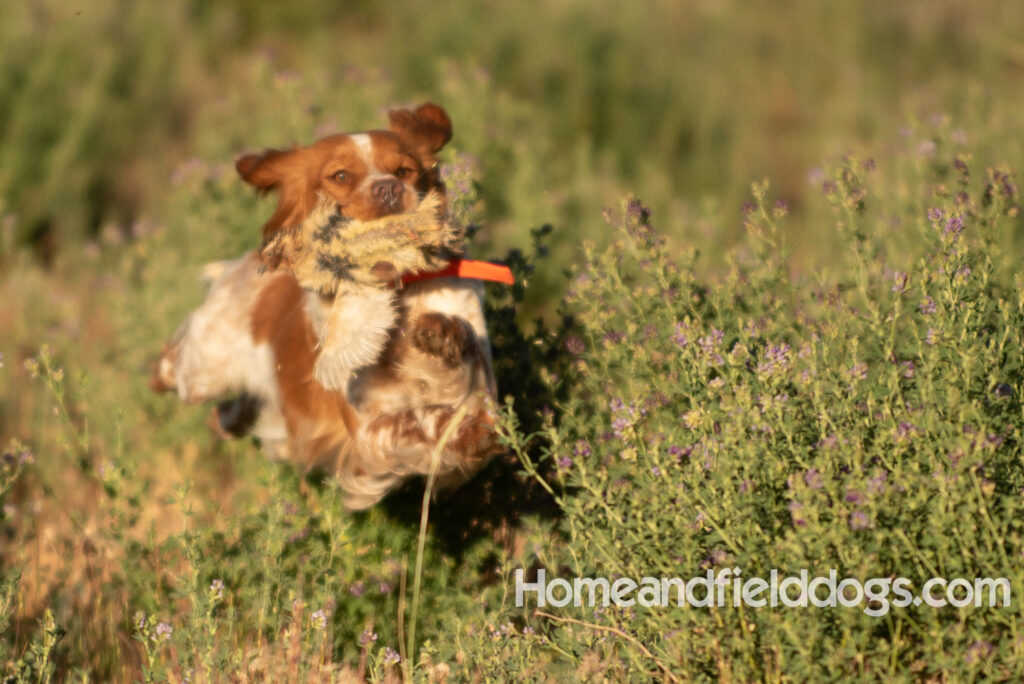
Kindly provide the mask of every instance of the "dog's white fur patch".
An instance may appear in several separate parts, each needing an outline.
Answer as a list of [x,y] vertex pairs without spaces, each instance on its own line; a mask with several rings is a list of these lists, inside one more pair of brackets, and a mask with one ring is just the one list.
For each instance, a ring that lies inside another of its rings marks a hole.
[[272,350],[265,344],[256,344],[248,333],[251,311],[261,289],[252,287],[258,266],[254,254],[246,258],[212,264],[204,269],[204,276],[212,279],[209,295],[204,303],[190,315],[179,329],[172,343],[175,350],[172,368],[166,368],[166,359],[161,362],[161,370],[172,376],[180,398],[189,403],[198,403],[233,392],[245,390],[258,395],[270,402],[277,404],[277,389]]
[[358,149],[363,160],[369,168],[374,169],[373,158],[373,151],[372,140],[368,134],[354,134],[349,137],[355,144]]
[[[398,318],[393,291],[354,283],[340,289],[325,316],[321,311],[311,316],[321,347],[314,369],[314,378],[329,390],[344,391],[355,370],[376,363],[388,340],[391,330]],[[342,325],[329,325],[329,321],[342,321]]]

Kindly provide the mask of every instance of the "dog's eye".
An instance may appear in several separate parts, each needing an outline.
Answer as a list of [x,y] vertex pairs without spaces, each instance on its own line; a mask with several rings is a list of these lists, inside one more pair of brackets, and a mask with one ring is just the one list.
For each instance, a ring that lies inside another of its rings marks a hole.
[[340,170],[333,173],[332,179],[340,183],[347,182],[349,178],[349,174],[344,170]]
[[408,167],[402,166],[397,169],[395,173],[396,177],[401,179],[405,179],[411,177],[415,173],[414,170]]

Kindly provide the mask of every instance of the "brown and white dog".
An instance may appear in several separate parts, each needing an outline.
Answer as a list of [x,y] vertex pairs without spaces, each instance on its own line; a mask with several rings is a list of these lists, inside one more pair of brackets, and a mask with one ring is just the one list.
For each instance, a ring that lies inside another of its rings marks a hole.
[[[458,410],[464,416],[442,451],[437,474],[440,487],[459,485],[500,450],[493,435],[490,407],[495,391],[479,281],[452,278],[424,279],[408,285],[398,294],[399,320],[376,363],[357,372],[344,391],[330,391],[313,378],[319,349],[316,331],[331,304],[324,297],[303,289],[287,270],[276,270],[278,256],[253,252],[237,260],[209,265],[205,273],[212,282],[206,301],[188,317],[164,351],[151,382],[157,391],[175,390],[185,402],[198,403],[240,393],[240,398],[214,409],[217,425],[236,435],[247,421],[271,457],[286,458],[335,474],[350,509],[369,508],[408,476],[428,473],[438,440]],[[278,193],[278,208],[262,228],[264,245],[279,231],[300,224],[322,197],[336,203],[342,216],[362,221],[411,211],[428,190],[443,191],[435,154],[451,139],[451,122],[442,108],[428,103],[414,110],[390,111],[390,129],[327,137],[310,146],[243,156],[235,165],[242,178],[262,192]],[[359,329],[363,313],[394,304],[394,293],[384,287],[349,306],[350,325]],[[380,264],[381,280],[395,279],[387,264]]]

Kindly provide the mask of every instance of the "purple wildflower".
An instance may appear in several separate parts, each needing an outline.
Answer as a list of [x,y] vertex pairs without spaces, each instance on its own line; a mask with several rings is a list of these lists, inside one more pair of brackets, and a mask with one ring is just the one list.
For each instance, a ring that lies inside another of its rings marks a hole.
[[574,461],[569,456],[563,455],[557,459],[557,464],[560,469],[566,470],[572,467]]
[[903,370],[902,374],[904,378],[909,379],[914,376],[916,367],[913,361],[909,360],[900,363]]
[[592,451],[588,442],[579,439],[574,446],[573,453],[578,457],[585,458],[591,455]]
[[349,588],[349,591],[351,595],[358,598],[362,596],[365,591],[365,584],[362,580],[354,582]]
[[718,348],[724,338],[724,332],[715,328],[712,328],[709,334],[703,337],[698,341],[700,345],[706,353]]
[[943,232],[947,235],[958,235],[964,230],[964,222],[962,217],[956,216],[957,217],[952,217],[947,221]]
[[383,667],[389,667],[395,665],[401,662],[401,657],[395,650],[390,647],[385,647],[383,653]]
[[867,376],[868,366],[866,362],[862,362],[857,364],[848,370],[848,375],[855,380],[864,380]]
[[943,210],[935,207],[928,208],[927,215],[930,221],[936,222],[941,221],[944,215]]
[[749,201],[744,202],[741,208],[744,215],[750,215],[756,210],[756,206],[753,202],[748,200]]
[[651,469],[652,474],[656,477],[661,477],[662,473],[658,466],[653,466]]
[[820,490],[823,486],[823,480],[819,470],[813,468],[808,470],[804,474],[804,480],[806,485],[813,490]]
[[627,209],[627,215],[631,218],[642,221],[646,221],[651,215],[651,210],[636,199],[631,199],[628,204]]
[[918,307],[920,312],[925,315],[931,315],[936,312],[937,308],[936,304],[932,297],[928,296],[921,302]]
[[731,559],[726,551],[722,549],[713,549],[705,559],[701,566],[704,568],[729,564]]
[[326,628],[327,622],[327,615],[323,609],[318,609],[312,613],[310,619],[312,627],[316,630],[322,630]]
[[802,517],[801,512],[804,506],[796,500],[791,500],[788,505],[788,509],[790,513],[793,525],[797,527],[806,527],[807,521]]
[[834,432],[816,443],[816,447],[820,449],[832,449],[839,445],[840,439]]
[[381,594],[390,594],[394,587],[392,583],[386,581],[382,581],[379,585],[379,589]]
[[894,273],[894,284],[891,288],[893,292],[900,293],[904,292],[908,283],[909,277],[908,273],[899,272]]
[[957,449],[947,454],[947,459],[953,469],[957,468],[964,455],[963,449]]
[[572,335],[565,340],[565,347],[570,353],[578,355],[583,353],[585,349],[585,346],[582,340],[578,336]]
[[850,528],[856,531],[869,529],[871,526],[870,517],[863,511],[858,509],[852,512],[850,516],[849,523]]
[[917,428],[911,423],[904,421],[899,423],[896,432],[896,441],[900,442],[912,437],[917,432]]
[[676,322],[675,329],[672,339],[675,344],[681,348],[687,346],[689,342],[689,338],[685,333],[688,329],[682,322]]
[[152,637],[154,641],[166,641],[170,639],[174,629],[166,622],[160,622],[156,627],[154,636]]
[[858,504],[864,502],[864,495],[860,492],[852,489],[848,489],[844,496],[844,500],[849,503]]
[[986,194],[992,196],[1000,194],[1007,198],[1012,198],[1017,195],[1018,189],[1013,180],[1011,175],[996,169],[988,169],[990,177],[986,189]]
[[286,543],[291,544],[295,543],[308,537],[312,531],[307,525],[299,530],[289,535],[286,540]]
[[969,664],[975,664],[987,659],[992,655],[995,649],[991,643],[986,641],[976,641],[969,646],[965,655],[965,661]]
[[688,458],[691,454],[694,446],[682,447],[674,445],[668,448],[667,453],[671,456],[673,456],[677,464],[680,464],[684,458]]
[[211,593],[214,598],[218,600],[222,599],[225,586],[222,580],[218,579],[214,579],[211,583],[210,588]]
[[359,645],[364,647],[377,641],[379,635],[369,630],[364,630],[360,636],[358,641]]
[[867,480],[869,494],[875,495],[884,491],[887,480],[887,473],[882,470],[879,474]]
[[621,416],[614,419],[611,427],[616,438],[623,439],[626,435],[626,430],[631,426],[631,422],[627,417]]
[[758,366],[758,373],[766,375],[778,372],[785,372],[789,367],[791,363],[791,359],[790,355],[791,349],[790,345],[786,343],[782,343],[778,345],[769,345],[765,351],[764,360]]
[[618,331],[608,331],[603,337],[604,341],[610,344],[616,344],[624,340],[626,336],[624,332]]
[[[645,399],[642,412],[646,413],[647,410],[651,408],[659,408],[667,406],[672,402],[667,395],[660,391],[656,392],[651,394]],[[661,438],[665,438],[663,434]]]
[[711,332],[707,335],[699,339],[698,343],[701,347],[703,353],[707,358],[707,363],[712,366],[718,366],[724,364],[724,359],[718,350],[721,343],[724,337],[724,333],[720,330],[712,328]]

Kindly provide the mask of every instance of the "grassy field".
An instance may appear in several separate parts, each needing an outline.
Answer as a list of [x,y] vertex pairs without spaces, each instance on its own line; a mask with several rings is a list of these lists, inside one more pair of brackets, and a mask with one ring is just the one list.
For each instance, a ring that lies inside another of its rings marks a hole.
[[[1024,5],[990,2],[581,2],[331,3],[41,1],[0,3],[0,676],[16,681],[596,681],[1017,680],[1024,676],[1024,535],[1022,222],[1015,169],[1024,168]],[[454,495],[434,502],[425,534],[420,529],[423,484],[414,482],[365,514],[346,514],[331,482],[265,459],[251,441],[218,442],[204,426],[206,411],[148,391],[148,368],[183,316],[203,298],[199,266],[253,248],[271,203],[253,196],[235,176],[231,161],[244,150],[309,142],[324,134],[383,125],[389,105],[441,103],[453,118],[456,136],[443,155],[450,187],[475,223],[474,257],[507,260],[520,275],[516,288],[488,287],[507,455]],[[546,569],[549,576],[690,577],[735,566],[747,577],[809,573],[861,579],[908,577],[918,589],[930,577],[1007,577],[1014,599],[1008,607],[893,607],[880,617],[855,608],[516,607],[514,571]]]

